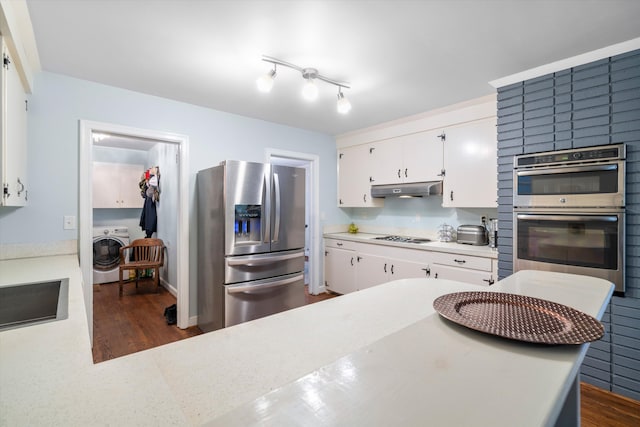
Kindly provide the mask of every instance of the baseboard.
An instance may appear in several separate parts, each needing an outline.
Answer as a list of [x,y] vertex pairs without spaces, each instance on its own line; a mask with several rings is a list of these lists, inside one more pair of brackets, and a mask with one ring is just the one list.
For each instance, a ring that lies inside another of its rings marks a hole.
[[[162,286],[177,299],[177,289],[168,282],[163,278],[161,276],[160,281],[160,285]],[[196,316],[191,316],[188,321],[188,327],[196,326],[198,323],[198,317]]]
[[189,318],[188,325],[189,327],[196,326],[197,326],[198,322],[198,316],[192,316]]
[[168,282],[163,278],[161,276],[160,281],[160,285],[164,287],[170,293],[175,297],[177,298],[177,289]]

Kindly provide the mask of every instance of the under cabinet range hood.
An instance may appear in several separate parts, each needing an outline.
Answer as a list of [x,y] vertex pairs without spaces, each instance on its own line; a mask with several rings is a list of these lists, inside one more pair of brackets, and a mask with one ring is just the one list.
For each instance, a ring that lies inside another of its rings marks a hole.
[[427,182],[419,182],[399,184],[375,185],[371,186],[371,197],[376,198],[383,198],[392,197],[403,198],[422,197],[442,194],[442,181],[429,181]]

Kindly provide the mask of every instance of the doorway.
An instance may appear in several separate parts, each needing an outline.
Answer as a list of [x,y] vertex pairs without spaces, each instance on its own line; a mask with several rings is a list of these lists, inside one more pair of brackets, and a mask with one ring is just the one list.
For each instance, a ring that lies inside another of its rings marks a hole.
[[321,286],[320,279],[320,263],[321,246],[319,212],[319,157],[313,154],[271,149],[266,149],[266,161],[273,164],[297,167],[305,169],[306,185],[305,212],[305,222],[306,226],[305,241],[305,254],[307,258],[305,265],[305,284],[308,284],[308,290],[309,294],[316,295],[320,293]]
[[113,124],[80,120],[79,177],[79,228],[78,249],[84,286],[84,295],[91,342],[93,343],[93,191],[93,166],[96,135],[117,135],[121,148],[129,148],[141,144],[160,144],[175,149],[176,175],[171,190],[176,193],[175,241],[170,243],[169,250],[173,253],[176,276],[175,287],[177,303],[177,326],[182,329],[190,327],[189,306],[189,281],[188,260],[189,254],[188,235],[189,231],[188,198],[188,137],[181,135],[152,130],[134,128]]

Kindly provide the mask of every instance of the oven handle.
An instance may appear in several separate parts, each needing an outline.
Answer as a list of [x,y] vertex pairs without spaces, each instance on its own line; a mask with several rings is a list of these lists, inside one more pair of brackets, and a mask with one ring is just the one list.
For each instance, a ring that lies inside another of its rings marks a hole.
[[545,175],[553,173],[569,173],[584,172],[601,171],[618,170],[618,164],[607,164],[605,165],[581,166],[562,167],[558,167],[534,170],[529,170],[517,171],[517,176]]
[[552,215],[530,214],[517,214],[517,219],[540,220],[554,220],[559,221],[563,220],[570,221],[597,222],[617,222],[619,218],[615,215],[597,215],[593,216],[571,215]]

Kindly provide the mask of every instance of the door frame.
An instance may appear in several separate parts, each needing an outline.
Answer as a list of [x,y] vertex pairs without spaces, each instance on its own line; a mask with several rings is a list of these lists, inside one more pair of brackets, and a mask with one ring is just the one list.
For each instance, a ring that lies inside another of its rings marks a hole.
[[92,149],[93,143],[92,132],[102,132],[155,140],[162,143],[170,143],[178,145],[178,162],[179,170],[177,228],[176,257],[177,282],[177,326],[182,329],[189,327],[189,278],[189,226],[188,199],[188,136],[155,130],[143,129],[108,123],[85,120],[79,120],[79,168],[78,211],[79,225],[78,252],[84,287],[84,296],[91,343],[93,346],[93,278],[92,274],[93,258],[92,245],[93,241],[92,230],[93,226],[92,203],[92,172],[93,156]]
[[310,190],[310,194],[308,194],[310,211],[309,238],[308,247],[309,245],[309,293],[316,295],[322,291],[320,270],[321,262],[320,254],[322,253],[320,233],[319,196],[319,179],[320,161],[319,156],[314,154],[267,148],[265,151],[266,162],[271,163],[273,157],[304,161],[308,164],[307,174],[311,181]]

